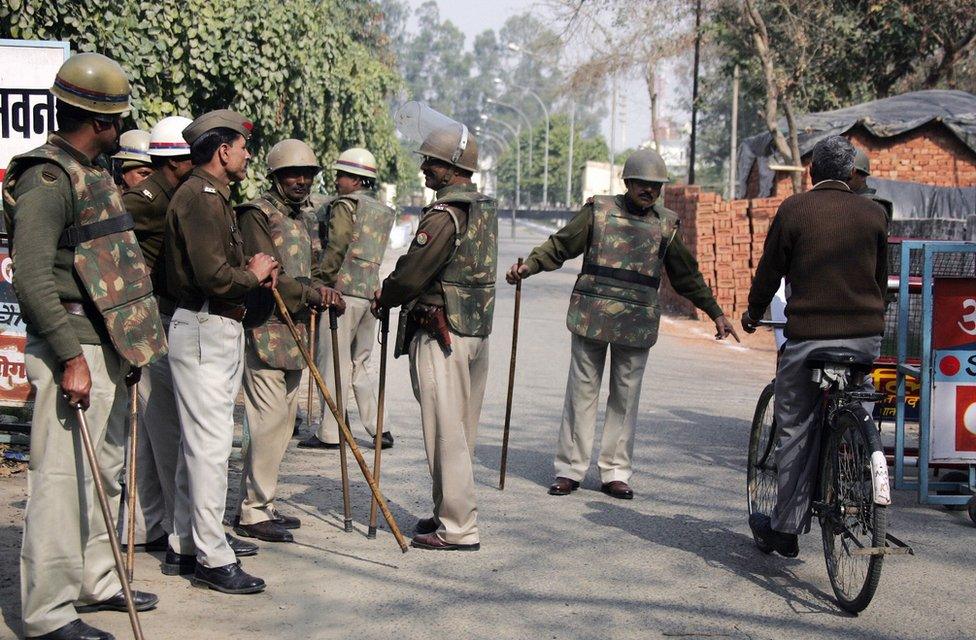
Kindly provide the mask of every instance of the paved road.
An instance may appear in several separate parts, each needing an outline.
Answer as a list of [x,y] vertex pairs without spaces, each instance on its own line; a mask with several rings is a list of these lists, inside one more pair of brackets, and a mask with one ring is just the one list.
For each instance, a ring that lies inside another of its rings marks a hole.
[[[519,369],[507,490],[495,489],[503,420],[513,295],[511,287],[501,286],[492,341],[492,371],[476,456],[483,547],[479,553],[400,552],[386,530],[374,542],[364,539],[368,502],[366,485],[353,469],[356,533],[343,534],[336,454],[289,449],[281,479],[282,509],[304,519],[293,546],[264,544],[260,556],[246,559],[245,567],[268,580],[269,589],[259,596],[228,596],[195,589],[184,580],[160,576],[157,559],[140,553],[136,587],[161,594],[161,608],[141,616],[148,639],[223,638],[654,638],[658,637],[799,638],[965,638],[974,636],[972,552],[976,532],[962,515],[916,506],[913,495],[896,494],[892,529],[916,547],[917,557],[888,560],[876,600],[859,618],[841,613],[832,602],[817,531],[803,540],[798,560],[764,556],[754,549],[745,520],[743,495],[745,448],[754,400],[773,371],[770,347],[744,349],[718,344],[707,335],[707,326],[685,321],[665,321],[663,337],[653,350],[644,384],[635,460],[634,501],[617,501],[598,492],[599,478],[592,470],[576,495],[556,499],[547,495],[570,348],[563,318],[578,264],[533,278],[524,287]],[[405,359],[390,362],[389,420],[398,442],[384,457],[383,483],[395,516],[406,533],[429,511],[429,478]],[[0,638],[19,630],[17,552],[26,482],[22,476],[0,483]],[[514,242],[503,223],[500,263],[507,266],[544,237],[536,230],[522,229]],[[126,638],[126,615],[102,613],[87,619]],[[365,433],[353,422],[365,450]]]

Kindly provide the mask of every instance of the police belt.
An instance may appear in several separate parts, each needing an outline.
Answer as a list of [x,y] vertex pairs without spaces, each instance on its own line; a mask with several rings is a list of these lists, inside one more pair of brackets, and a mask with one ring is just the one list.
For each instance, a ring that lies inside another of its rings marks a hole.
[[621,269],[608,267],[600,265],[585,263],[582,268],[581,274],[614,279],[629,283],[636,284],[656,289],[660,286],[660,278],[646,275],[634,270]]
[[81,225],[72,225],[64,229],[58,241],[58,248],[74,248],[85,242],[106,236],[134,229],[134,220],[131,214],[127,212],[121,215],[97,222]]
[[242,305],[229,303],[218,299],[183,299],[178,303],[178,307],[186,309],[193,312],[203,312],[206,305],[206,313],[223,317],[239,322],[243,320],[246,311],[246,307]]

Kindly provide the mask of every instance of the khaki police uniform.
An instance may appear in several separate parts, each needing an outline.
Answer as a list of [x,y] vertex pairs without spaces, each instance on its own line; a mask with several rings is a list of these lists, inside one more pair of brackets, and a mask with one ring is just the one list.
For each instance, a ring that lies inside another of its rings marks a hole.
[[411,376],[415,396],[420,404],[425,447],[432,480],[433,513],[438,525],[437,536],[449,544],[472,545],[479,543],[473,463],[474,447],[487,378],[489,359],[489,337],[493,317],[497,255],[497,218],[494,200],[477,192],[474,184],[461,184],[440,188],[433,203],[424,209],[417,233],[407,253],[399,259],[393,272],[383,282],[380,304],[388,309],[410,303],[443,308],[447,319],[451,344],[448,350],[423,329],[417,331],[409,345]]
[[529,274],[558,269],[565,261],[584,254],[584,265],[572,294],[566,323],[572,334],[571,361],[555,461],[555,476],[581,481],[589,465],[596,427],[597,410],[607,351],[610,355],[610,388],[598,467],[603,483],[629,480],[642,378],[650,347],[656,342],[660,317],[657,295],[662,268],[667,273],[673,288],[714,319],[723,314],[698,270],[697,262],[679,239],[677,215],[657,204],[645,212],[632,205],[624,195],[593,197],[568,224],[531,252],[525,263]]
[[[83,355],[91,374],[90,406],[85,413],[111,509],[118,512],[126,423],[127,395],[124,380],[131,366],[144,366],[165,351],[165,339],[148,280],[148,272],[112,176],[62,138],[52,134],[48,143],[11,161],[3,186],[5,222],[12,235],[12,253],[16,269],[13,283],[27,326],[26,369],[35,392],[28,485],[30,492],[26,510],[20,569],[23,625],[26,636],[41,636],[73,622],[78,617],[74,607],[110,599],[121,589],[90,469],[84,454],[75,412],[62,397],[60,386],[62,362]],[[121,281],[121,288],[106,288],[105,281]]]
[[[140,432],[137,441],[136,460],[138,472],[135,544],[150,542],[172,533],[175,481],[180,439],[180,427],[168,356],[162,356],[143,371],[138,386]],[[157,171],[136,186],[123,192],[123,201],[128,212],[133,216],[135,233],[152,276],[153,289],[158,301],[163,325],[167,332],[175,304],[166,288],[163,248],[167,207],[176,189],[161,171]],[[126,536],[128,502],[123,501],[122,539]]]
[[[361,422],[371,437],[375,436],[377,417],[377,402],[367,368],[376,340],[376,319],[370,312],[370,304],[373,293],[380,286],[379,272],[395,218],[395,211],[379,202],[372,191],[363,189],[338,198],[331,204],[326,247],[318,276],[328,286],[338,289],[345,298],[346,310],[336,323],[342,388],[337,394],[343,401],[343,407],[348,407],[349,390],[351,385],[355,397]],[[333,354],[328,314],[323,314],[320,322],[318,366],[329,389],[336,389],[333,361]],[[321,442],[339,444],[338,423],[322,401],[323,415],[316,436]]]
[[[293,432],[305,361],[289,329],[276,311],[262,326],[247,330],[244,375],[245,408],[251,443],[245,454],[241,487],[240,524],[249,525],[275,519],[276,513],[274,502],[280,465]],[[310,307],[322,304],[317,281],[310,281],[312,258],[312,242],[306,213],[301,203],[288,203],[273,188],[256,200],[237,208],[246,255],[264,253],[276,257],[282,268],[276,285],[291,315],[300,319]],[[304,323],[297,322],[303,343],[308,344]],[[258,295],[270,297],[270,292],[259,290]]]
[[222,522],[225,509],[228,463],[232,448],[234,425],[234,405],[242,382],[244,349],[243,304],[245,293],[260,286],[254,274],[247,270],[242,238],[230,200],[230,187],[198,166],[184,180],[174,195],[167,212],[165,251],[169,290],[180,299],[170,324],[170,364],[182,434],[177,474],[173,532],[170,536],[170,547],[180,555],[196,555],[199,564],[210,569],[235,563],[235,555],[226,540]]

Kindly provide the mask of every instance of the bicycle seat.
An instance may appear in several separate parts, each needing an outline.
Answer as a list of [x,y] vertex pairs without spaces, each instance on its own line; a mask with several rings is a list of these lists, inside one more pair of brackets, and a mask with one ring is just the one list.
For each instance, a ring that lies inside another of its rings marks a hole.
[[870,370],[875,362],[873,356],[843,347],[822,347],[813,350],[807,357],[805,361],[805,367],[812,369],[819,369],[826,365],[840,365],[854,368]]

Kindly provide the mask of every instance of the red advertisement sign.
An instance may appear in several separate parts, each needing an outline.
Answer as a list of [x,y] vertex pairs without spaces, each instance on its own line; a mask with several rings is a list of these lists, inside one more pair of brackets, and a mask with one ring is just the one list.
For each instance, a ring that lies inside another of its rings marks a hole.
[[976,345],[976,278],[936,278],[934,286],[933,309],[933,325],[932,346],[934,350],[955,348],[966,345]]
[[976,386],[958,386],[956,390],[955,423],[955,446],[957,452],[976,452]]
[[12,283],[12,261],[5,246],[0,245],[0,406],[22,406],[31,398],[32,388],[27,379],[25,365],[26,329],[20,310],[20,306],[14,294]]

